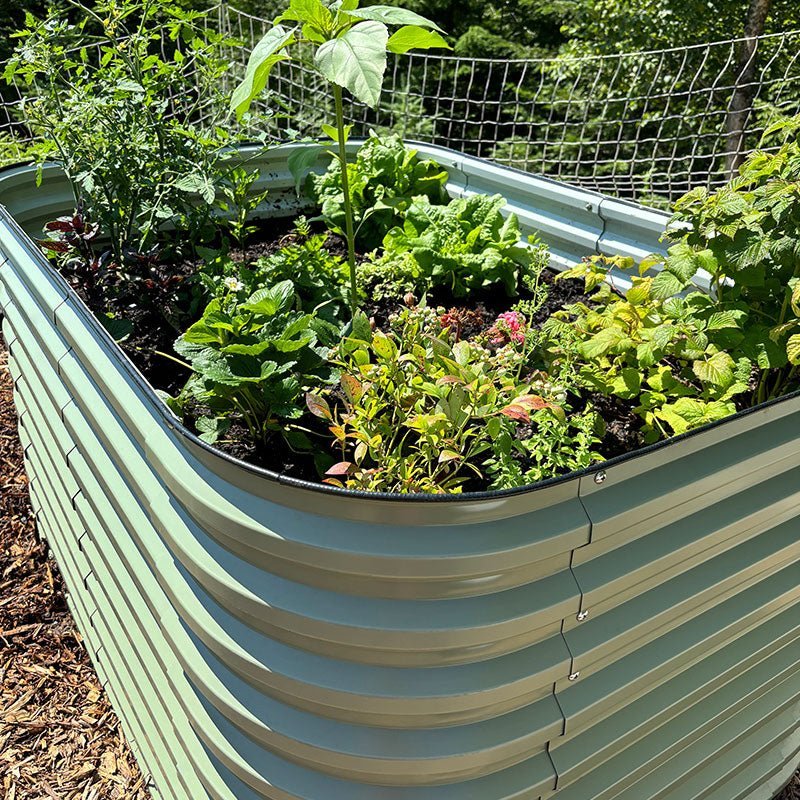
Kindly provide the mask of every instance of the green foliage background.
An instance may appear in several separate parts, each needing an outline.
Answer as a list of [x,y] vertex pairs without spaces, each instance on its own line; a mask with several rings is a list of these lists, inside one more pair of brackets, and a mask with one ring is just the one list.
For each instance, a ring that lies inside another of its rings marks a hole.
[[[434,20],[452,35],[456,54],[471,57],[511,58],[553,55],[576,48],[582,51],[605,53],[681,46],[742,36],[748,7],[748,0],[491,0],[409,0],[404,6]],[[0,0],[0,60],[14,47],[8,35],[22,24],[26,9],[40,15],[46,8],[46,0]],[[764,32],[773,33],[800,27],[800,5],[794,0],[773,0]],[[265,18],[274,18],[284,5],[280,0],[240,0],[231,4],[244,11]],[[187,0],[185,5],[200,9],[208,6],[203,0]],[[395,0],[379,0],[383,4],[392,4]]]

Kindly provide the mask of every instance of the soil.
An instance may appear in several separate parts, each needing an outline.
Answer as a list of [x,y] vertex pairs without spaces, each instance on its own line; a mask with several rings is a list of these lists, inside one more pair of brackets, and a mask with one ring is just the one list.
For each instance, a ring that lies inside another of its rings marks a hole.
[[40,800],[44,798],[96,798],[104,800],[149,800],[148,781],[139,770],[95,672],[64,601],[64,586],[57,567],[36,535],[11,394],[11,381],[6,365],[5,351],[0,350],[0,654],[0,791],[6,800]]
[[[175,339],[193,320],[180,310],[189,304],[189,284],[199,264],[188,259],[171,266],[154,259],[142,273],[150,275],[151,280],[138,283],[138,293],[119,294],[110,301],[102,301],[80,273],[69,281],[91,309],[99,314],[109,311],[132,322],[135,330],[119,344],[154,387],[176,394],[188,379],[190,372],[163,354],[172,354]],[[320,481],[320,464],[330,465],[335,460],[324,453],[315,459],[311,454],[293,451],[280,436],[275,436],[265,444],[255,445],[244,426],[234,425],[215,446],[237,458],[280,473],[311,481]],[[470,298],[456,300],[440,289],[428,294],[428,306],[444,308],[460,338],[472,339],[491,328],[497,317],[518,301],[531,299],[532,294],[524,292],[512,300],[500,289],[473,294]],[[641,447],[640,422],[630,403],[601,395],[577,398],[577,409],[592,401],[605,422],[606,432],[598,450],[606,459]],[[274,253],[282,247],[302,240],[291,217],[262,221],[250,235],[245,249],[232,249],[229,254],[233,261],[247,264]],[[555,280],[555,273],[546,272],[541,276],[548,290],[546,299],[528,325],[539,327],[556,311],[578,301],[591,302],[583,290],[583,282],[578,280]],[[376,328],[387,328],[391,315],[402,309],[407,298],[366,303],[364,310]],[[328,444],[329,436],[317,418],[308,414],[298,422]],[[330,233],[326,245],[330,252],[345,258],[347,254],[345,239]],[[193,419],[202,409],[189,409],[187,423],[192,426]],[[485,487],[474,481],[463,489],[478,491]],[[325,230],[320,223],[312,223],[312,232]]]

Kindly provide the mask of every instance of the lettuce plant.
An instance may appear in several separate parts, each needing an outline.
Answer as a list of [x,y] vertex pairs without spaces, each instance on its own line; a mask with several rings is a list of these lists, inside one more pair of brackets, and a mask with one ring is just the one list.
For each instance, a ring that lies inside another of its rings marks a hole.
[[[312,68],[332,85],[335,105],[335,125],[326,124],[321,127],[336,149],[328,151],[340,164],[343,197],[344,227],[348,248],[351,310],[354,316],[357,306],[355,243],[355,227],[347,165],[346,146],[350,128],[344,121],[343,89],[370,108],[376,108],[379,102],[387,63],[386,52],[405,53],[411,50],[448,46],[434,23],[416,13],[394,6],[376,5],[360,8],[358,0],[290,0],[289,8],[275,19],[274,24],[257,44],[249,58],[244,78],[231,97],[231,108],[241,117],[265,88],[272,68],[295,53],[300,54],[302,44],[313,49]],[[299,151],[291,166],[298,176],[318,158],[319,153],[312,148]],[[389,28],[397,28],[390,36]]]
[[[402,224],[406,211],[415,197],[424,196],[433,204],[446,204],[449,198],[444,188],[448,173],[433,161],[418,158],[416,151],[407,149],[398,135],[379,136],[373,132],[369,138],[359,149],[355,161],[347,166],[351,205],[356,226],[356,240],[361,247],[368,250],[379,246],[389,229]],[[341,166],[339,160],[333,160],[325,175],[310,174],[309,181],[312,196],[321,208],[323,218],[330,229],[343,233],[346,228]]]
[[403,226],[390,229],[384,240],[384,253],[376,258],[365,276],[365,284],[377,287],[379,294],[397,285],[424,291],[431,287],[445,287],[456,297],[463,297],[478,290],[495,285],[501,285],[509,296],[516,294],[522,277],[530,271],[541,271],[545,264],[538,251],[520,244],[519,223],[514,213],[504,218],[501,211],[506,201],[500,196],[476,195],[468,198],[455,200],[446,206],[433,206],[425,198],[417,198],[408,208]]

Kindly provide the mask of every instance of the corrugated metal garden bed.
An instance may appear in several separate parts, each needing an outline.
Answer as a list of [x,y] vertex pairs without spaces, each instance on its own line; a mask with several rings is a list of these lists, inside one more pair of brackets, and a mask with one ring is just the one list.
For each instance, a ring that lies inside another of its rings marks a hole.
[[[42,189],[34,190],[29,169],[0,175],[4,211],[0,223],[0,295],[34,510],[70,588],[71,607],[139,755],[163,798],[370,800],[557,798],[561,800],[768,800],[794,772],[800,750],[800,536],[800,396],[791,396],[579,474],[527,488],[480,496],[392,498],[311,486],[236,462],[200,442],[178,423],[11,217],[31,232],[70,202],[58,170],[46,169]],[[640,257],[656,248],[664,215],[429,147],[449,173],[451,194],[502,190],[526,231],[539,230],[562,268],[589,252],[620,252]],[[260,168],[276,209],[294,208],[285,150],[271,152]]]

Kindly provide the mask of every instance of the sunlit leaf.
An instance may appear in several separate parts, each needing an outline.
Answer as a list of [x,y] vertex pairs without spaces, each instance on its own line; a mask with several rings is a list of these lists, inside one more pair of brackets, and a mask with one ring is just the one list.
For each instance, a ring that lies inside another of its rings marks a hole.
[[735,363],[729,354],[722,352],[718,352],[704,360],[696,360],[693,364],[693,370],[695,374],[701,381],[723,387],[727,386],[732,382],[734,377],[733,372]]
[[787,356],[791,365],[800,365],[800,334],[793,334],[787,341]]
[[386,65],[386,47],[388,40],[388,30],[383,23],[376,21],[365,21],[354,26],[341,36],[323,44],[315,51],[314,62],[317,68],[326,79],[348,90],[354,97],[372,108],[377,107],[380,97]]
[[279,52],[294,41],[294,29],[290,30],[280,25],[275,25],[261,39],[252,52],[248,61],[244,78],[233,93],[230,104],[231,109],[239,118],[248,111],[253,100],[257,98],[265,88],[270,72],[274,65],[287,57]]
[[404,54],[413,49],[425,50],[435,48],[450,49],[448,44],[439,33],[416,25],[407,25],[396,31],[389,39],[387,43],[387,49],[393,53]]
[[418,26],[443,32],[441,28],[430,20],[412,11],[392,6],[375,5],[348,11],[350,15],[361,19],[378,21],[389,25]]

